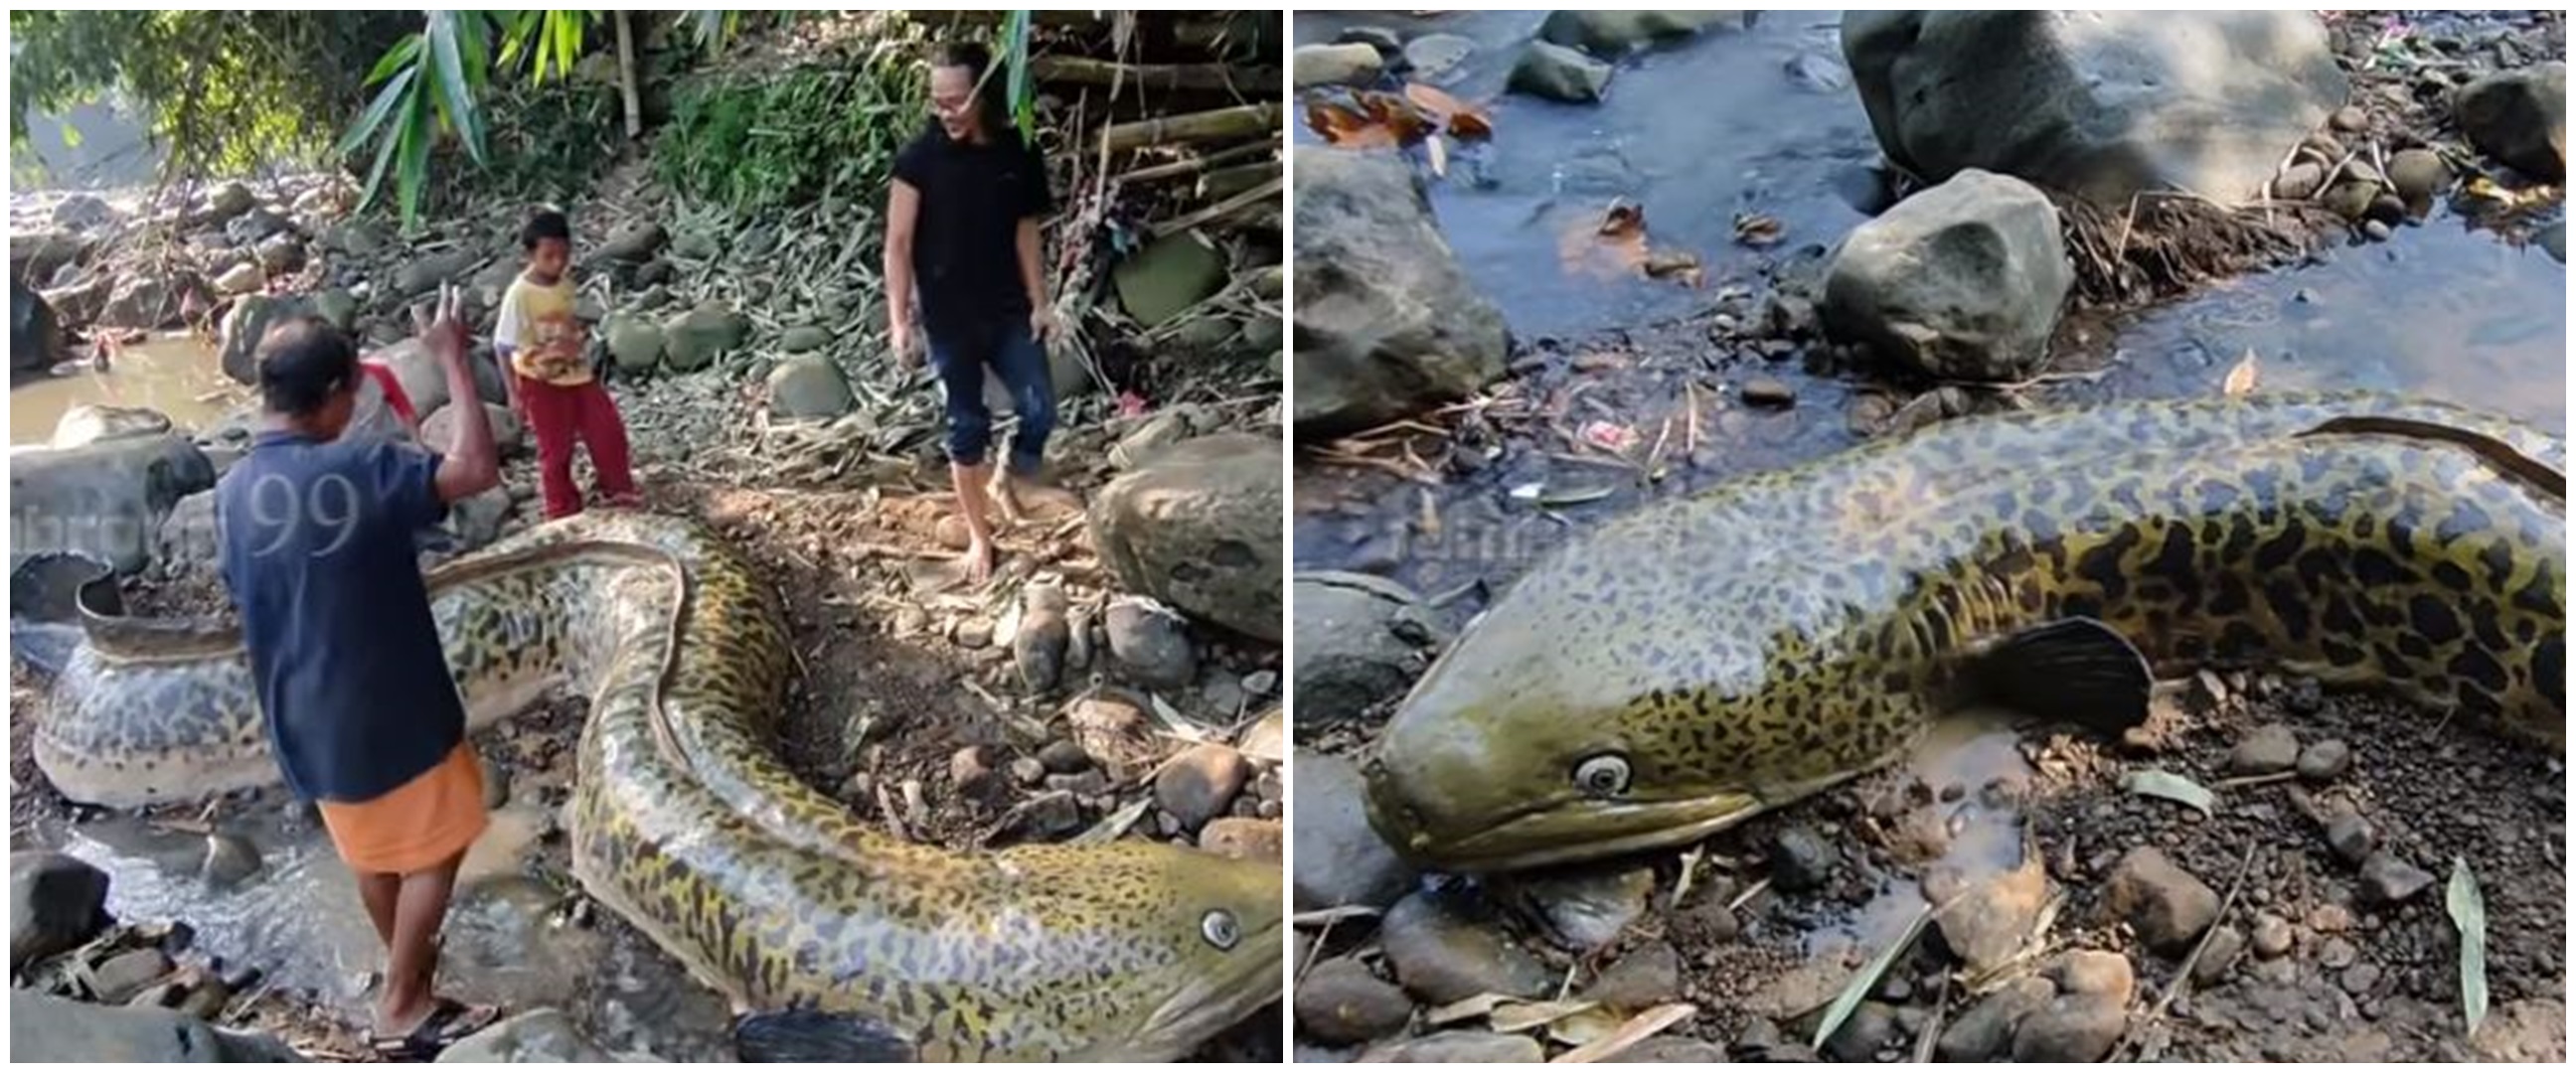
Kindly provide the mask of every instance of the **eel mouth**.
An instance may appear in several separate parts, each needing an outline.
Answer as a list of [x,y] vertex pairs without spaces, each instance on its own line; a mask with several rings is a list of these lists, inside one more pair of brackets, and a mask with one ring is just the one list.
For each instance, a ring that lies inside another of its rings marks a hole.
[[1737,790],[1647,802],[1568,799],[1548,802],[1488,824],[1457,832],[1438,832],[1405,819],[1421,815],[1412,805],[1387,800],[1392,795],[1382,783],[1368,798],[1369,819],[1400,853],[1442,871],[1460,874],[1500,873],[1583,862],[1690,844],[1734,826],[1772,807],[1755,795]]
[[1137,1031],[1137,1039],[1167,1041],[1179,1053],[1238,1023],[1282,997],[1284,958],[1282,923],[1275,918],[1257,930],[1243,934],[1237,943],[1236,956],[1227,957],[1213,973],[1188,976],[1152,1013]]

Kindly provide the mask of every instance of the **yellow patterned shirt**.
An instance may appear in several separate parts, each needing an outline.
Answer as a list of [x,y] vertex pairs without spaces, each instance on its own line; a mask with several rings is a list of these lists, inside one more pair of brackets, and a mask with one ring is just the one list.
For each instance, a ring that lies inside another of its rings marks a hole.
[[511,363],[519,376],[564,387],[587,383],[594,379],[585,355],[586,329],[575,312],[576,295],[569,278],[559,279],[553,286],[538,285],[523,274],[511,283],[499,310],[494,338],[495,344],[512,348]]

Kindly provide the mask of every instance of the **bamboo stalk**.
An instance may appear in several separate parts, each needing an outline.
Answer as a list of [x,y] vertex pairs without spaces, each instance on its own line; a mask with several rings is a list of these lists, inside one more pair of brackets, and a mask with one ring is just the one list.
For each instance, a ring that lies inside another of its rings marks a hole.
[[1275,177],[1256,188],[1172,220],[1152,225],[1151,230],[1158,237],[1174,233],[1204,224],[1252,206],[1270,203],[1274,209],[1280,193],[1284,188],[1284,179]]
[[1280,161],[1273,161],[1212,170],[1200,178],[1197,188],[1200,197],[1226,198],[1256,187],[1265,182],[1275,182],[1283,175],[1283,167]]
[[1032,57],[1029,71],[1037,81],[1132,88],[1152,92],[1199,91],[1229,92],[1258,97],[1278,97],[1281,85],[1278,69],[1219,63],[1161,64],[1128,63],[1077,56],[1049,55]]
[[1205,141],[1219,141],[1253,137],[1277,131],[1282,111],[1276,103],[1262,103],[1105,126],[1100,134],[1106,151],[1115,152],[1150,146]]
[[1275,150],[1273,143],[1261,142],[1229,147],[1188,159],[1139,168],[1114,176],[1117,181],[1126,184],[1135,184],[1194,174],[1209,170],[1217,165],[1248,158]]

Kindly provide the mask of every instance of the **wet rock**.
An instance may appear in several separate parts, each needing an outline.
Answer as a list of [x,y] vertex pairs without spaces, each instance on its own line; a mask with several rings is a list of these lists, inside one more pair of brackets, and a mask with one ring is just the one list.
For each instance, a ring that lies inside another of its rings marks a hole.
[[625,313],[617,313],[607,318],[604,325],[608,348],[619,370],[627,372],[646,372],[659,365],[664,347],[663,330],[660,326],[640,317]]
[[2394,854],[2383,850],[2369,856],[2359,868],[2360,893],[2366,904],[2385,906],[2399,904],[2410,900],[2434,883],[2434,876]]
[[218,275],[214,283],[219,293],[227,295],[240,295],[260,291],[266,284],[266,277],[258,264],[242,263]]
[[1037,758],[1049,773],[1070,775],[1079,773],[1092,767],[1090,758],[1079,744],[1068,739],[1054,739],[1041,748]]
[[[507,404],[485,401],[483,405],[496,448],[506,457],[526,449],[526,430],[516,413]],[[442,454],[454,453],[458,443],[458,425],[463,417],[452,403],[440,407],[420,423],[423,445]]]
[[48,300],[13,278],[10,285],[12,307],[11,368],[18,373],[49,369],[67,359],[69,351],[57,314]]
[[1276,863],[1283,859],[1283,830],[1279,821],[1242,817],[1222,817],[1208,822],[1200,832],[1199,847],[1217,855],[1235,859]]
[[2233,11],[2188,13],[2037,11],[1846,12],[1842,21],[1842,48],[1879,145],[1892,161],[1934,182],[1970,168],[1999,172],[2115,207],[2144,190],[2187,189],[2231,205],[2251,199],[2293,148],[2348,100],[2349,80],[2334,60],[2323,21],[2309,11]]
[[2127,957],[2117,953],[2101,951],[2070,951],[2053,960],[2047,970],[2061,993],[2073,995],[2090,995],[2106,997],[2125,1005],[2134,994],[2135,984],[2134,970]]
[[2300,754],[2300,745],[2290,728],[2281,724],[2268,724],[2258,728],[2239,741],[2230,752],[2229,769],[2231,774],[2246,776],[2270,775],[2292,770]]
[[1292,680],[1295,687],[1299,723],[1312,727],[1354,720],[1377,703],[1397,698],[1427,663],[1429,643],[1439,637],[1434,618],[1413,593],[1400,585],[1365,575],[1334,572],[1300,572],[1293,579],[1295,605]]
[[2318,192],[2323,186],[2325,178],[2323,166],[2312,162],[2300,162],[2285,168],[2274,180],[2273,193],[2276,198],[2293,201],[2306,199]]
[[1541,40],[1529,42],[1507,79],[1507,90],[1560,102],[1577,104],[1598,102],[1602,97],[1614,70],[1609,64],[1589,57],[1577,50]]
[[67,230],[82,231],[102,227],[115,221],[117,213],[104,199],[92,194],[76,194],[57,203],[52,210],[51,219],[53,226]]
[[1154,597],[1194,617],[1264,642],[1279,642],[1285,615],[1281,582],[1286,560],[1279,518],[1284,508],[1284,445],[1276,435],[1225,433],[1174,444],[1113,480],[1094,496],[1089,517],[1093,546],[1126,590]]
[[2372,241],[2381,242],[2389,240],[2393,234],[2393,229],[2386,222],[2376,219],[2365,221],[2363,228],[2363,234]]
[[2320,200],[2321,204],[2341,218],[2350,221],[2357,221],[2365,218],[2381,189],[2374,183],[2358,181],[2344,181],[2331,186]]
[[1360,1062],[1399,1063],[1540,1063],[1545,1057],[1540,1043],[1530,1037],[1477,1030],[1452,1030],[1372,1048],[1360,1058]]
[[1296,48],[1292,56],[1292,83],[1297,89],[1333,85],[1366,85],[1375,81],[1381,72],[1385,58],[1376,46],[1364,43],[1304,45]]
[[2055,208],[2036,187],[2009,177],[1973,169],[1911,197],[1855,229],[1835,256],[1826,285],[1822,323],[1836,340],[1868,344],[1881,358],[1943,380],[2010,381],[2029,378],[2045,363],[2047,342],[2073,280]]
[[1972,887],[1949,866],[1937,866],[1922,880],[1925,897],[1934,904],[1950,906],[1934,920],[1944,944],[1973,971],[1985,971],[2001,965],[2018,953],[2034,931],[2049,889],[2045,865],[2037,853],[2026,853],[2017,868],[1983,878]]
[[1611,944],[1644,912],[1653,884],[1653,873],[1645,868],[1622,871],[1587,870],[1529,875],[1511,879],[1507,888],[1511,897],[1527,907],[1557,945],[1572,952],[1588,952]]
[[1783,381],[1768,377],[1755,377],[1746,381],[1741,389],[1741,398],[1749,405],[1764,407],[1786,408],[1794,405],[1796,398],[1795,390]]
[[1359,962],[1350,958],[1337,958],[1317,964],[1298,985],[1293,1006],[1297,1023],[1304,1032],[1320,1040],[1337,1043],[1362,1043],[1394,1034],[1408,1025],[1414,1007],[1401,989],[1378,978]]
[[997,750],[987,745],[973,745],[962,748],[952,755],[949,770],[951,784],[961,795],[986,804],[994,803],[1004,789],[1000,772],[996,770],[999,759]]
[[[1112,271],[1121,307],[1141,325],[1150,328],[1168,323],[1225,287],[1226,256],[1193,231],[1183,231],[1155,239]],[[1228,323],[1216,317],[1197,322],[1221,339],[1230,332]]]
[[750,333],[749,319],[722,302],[710,300],[689,311],[664,321],[662,328],[665,358],[673,369],[684,372],[705,368],[719,356],[740,346]]
[[293,1050],[271,1037],[223,1031],[176,1011],[88,1005],[26,989],[10,991],[10,1059],[12,1063],[303,1062]]
[[2342,970],[2356,963],[2360,955],[2358,946],[2339,935],[2327,937],[2318,947],[2317,962],[2329,970]]
[[[258,873],[263,866],[262,855],[254,844],[240,836],[224,832],[214,832],[207,835],[205,856],[199,874],[205,882],[219,889],[232,887]],[[491,800],[490,782],[487,778],[486,807],[498,808]],[[506,800],[507,784],[505,780],[500,784],[502,797]]]
[[464,276],[483,261],[483,257],[471,249],[459,248],[418,258],[403,266],[395,275],[393,296],[405,299],[426,295],[436,290],[443,284],[451,283]]
[[2479,150],[2534,178],[2557,179],[2564,175],[2565,63],[2554,61],[2488,75],[2458,90],[2454,100],[2454,113],[2459,126]]
[[1115,778],[1124,782],[1132,773],[1156,766],[1162,758],[1161,743],[1144,712],[1135,705],[1105,696],[1078,699],[1066,711],[1067,724],[1073,738],[1092,762],[1106,769]]
[[1500,312],[1476,292],[1439,231],[1420,181],[1405,162],[1392,154],[1322,148],[1300,150],[1295,177],[1294,423],[1301,435],[1336,435],[1370,428],[1468,395],[1503,376],[1510,338]]
[[787,330],[780,335],[780,349],[791,354],[800,354],[821,350],[831,342],[833,334],[829,329],[812,326],[799,326]]
[[970,617],[956,622],[951,630],[951,640],[961,648],[971,651],[983,649],[991,643],[995,625],[990,620],[979,617]]
[[1155,779],[1155,798],[1163,810],[1180,820],[1186,829],[1196,830],[1213,818],[1222,815],[1251,776],[1251,766],[1239,752],[1225,746],[1202,744],[1188,749],[1163,768]]
[[2329,739],[2311,744],[2300,752],[2295,767],[2301,777],[2312,782],[2325,782],[2339,777],[2350,769],[2353,756],[2350,746],[2341,740]]
[[1846,1062],[1873,1062],[1880,1051],[1894,1047],[1899,1039],[1893,1008],[1882,1002],[1866,1001],[1858,1005],[1825,1044],[1825,1053],[1836,1060]]
[[139,274],[119,280],[97,319],[98,325],[115,328],[159,329],[178,325],[182,318],[183,301],[188,293],[200,289],[194,278],[165,278],[149,274]]
[[1597,979],[1580,993],[1581,1000],[1597,1002],[1610,1009],[1629,1013],[1639,1012],[1683,997],[1680,956],[1670,943],[1657,940],[1648,942],[1630,951],[1603,971]]
[[1413,70],[1413,76],[1419,80],[1445,84],[1475,50],[1477,45],[1473,39],[1456,34],[1434,33],[1414,37],[1403,46],[1404,57]]
[[1741,25],[1741,11],[1640,11],[1556,10],[1542,24],[1537,36],[1543,41],[1576,49],[1607,59],[1615,59],[1633,50],[1692,36],[1708,28]]
[[204,210],[213,222],[224,222],[248,212],[259,204],[259,199],[246,185],[238,181],[228,181],[210,191]]
[[35,553],[77,551],[109,563],[121,574],[133,574],[148,565],[162,524],[182,499],[213,487],[215,475],[210,459],[187,437],[173,433],[105,441],[76,448],[18,451],[10,458],[10,499],[15,533],[9,550],[12,570]]
[[2428,149],[2412,148],[2397,152],[2389,160],[2388,177],[2396,193],[2408,204],[2422,204],[2451,184],[2452,176],[2449,167],[2438,154]]
[[2194,968],[2193,977],[2195,984],[2203,986],[2213,985],[2225,979],[2247,947],[2246,936],[2233,926],[2221,925],[2213,929],[2199,962]]
[[168,956],[159,948],[148,947],[124,951],[110,957],[89,972],[89,982],[98,1002],[108,1005],[123,1005],[154,983],[169,975],[175,967]]
[[1472,919],[1454,911],[1446,900],[1421,893],[1398,902],[1381,921],[1379,942],[1404,989],[1427,1005],[1442,1005],[1489,992],[1527,998],[1547,996],[1555,984],[1554,974],[1528,953],[1509,941],[1492,922]]
[[220,324],[219,360],[226,375],[240,384],[255,384],[257,377],[257,348],[270,330],[295,319],[318,314],[312,299],[298,296],[254,295],[244,296],[234,304]]
[[306,265],[307,251],[301,238],[292,234],[276,234],[260,242],[255,249],[259,267],[271,276],[285,276],[301,272]]
[[1196,659],[1181,619],[1159,603],[1123,596],[1110,604],[1104,617],[1111,655],[1129,678],[1152,689],[1177,690],[1195,681]]
[[2367,997],[2380,981],[2384,972],[2377,966],[2366,961],[2351,966],[2341,974],[2340,983],[2346,992],[2356,997]]
[[2046,1062],[2097,1062],[2107,1057],[2127,1028],[2127,1014],[2122,1003],[2106,995],[2061,995],[2023,1019],[2015,1033],[2011,1057],[2017,1063]]
[[1378,834],[1366,819],[1364,782],[1356,768],[1346,759],[1300,750],[1292,760],[1298,798],[1293,834],[1293,902],[1297,911],[1313,911],[1346,906],[1388,907],[1414,885],[1418,875]]
[[836,418],[848,413],[855,406],[855,398],[839,365],[827,357],[809,354],[786,359],[772,369],[767,378],[769,412],[775,417],[785,419],[819,419]]
[[2128,922],[2148,948],[2168,956],[2182,956],[2217,917],[2219,896],[2200,880],[2173,863],[2158,849],[2147,847],[2133,850],[2121,859],[2108,884],[2107,905],[2114,916]]
[[449,1047],[435,1060],[439,1063],[611,1063],[618,1059],[581,1034],[563,1011],[551,1008],[540,1008],[505,1019]]
[[625,226],[612,233],[598,248],[598,256],[609,260],[641,263],[651,259],[667,241],[667,233],[660,224],[647,221]]
[[1788,894],[1817,889],[1828,881],[1840,858],[1835,848],[1816,832],[1802,827],[1783,828],[1774,837],[1767,852],[1774,889]]
[[2325,829],[2326,840],[2330,848],[2347,863],[2358,865],[2366,861],[2377,847],[2377,833],[2367,820],[2352,811],[2341,811],[2327,821]]
[[2291,923],[2279,917],[2268,913],[2258,917],[2251,933],[2251,946],[2257,956],[2268,960],[2281,957],[2289,953],[2293,947],[2295,938]]
[[2055,987],[2044,978],[2026,977],[2014,980],[1971,1006],[1944,1029],[1935,1046],[1935,1057],[1946,1062],[1981,1062],[2001,1056],[2009,1047],[2021,1022],[2029,1015],[2046,1007],[2055,996]]
[[56,424],[47,445],[53,448],[71,448],[115,440],[163,435],[172,431],[173,425],[167,415],[149,408],[82,404],[65,411]]

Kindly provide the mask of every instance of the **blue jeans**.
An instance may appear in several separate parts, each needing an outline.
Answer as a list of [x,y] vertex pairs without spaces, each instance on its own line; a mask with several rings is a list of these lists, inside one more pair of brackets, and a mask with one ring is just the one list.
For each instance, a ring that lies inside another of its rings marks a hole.
[[1009,466],[1017,475],[1036,476],[1043,458],[1044,446],[1056,423],[1056,404],[1046,349],[1030,334],[1023,318],[927,333],[928,359],[942,387],[947,425],[946,448],[952,463],[963,466],[983,465],[991,443],[993,419],[984,397],[984,367],[990,365],[1011,394],[1018,422],[1011,446]]

